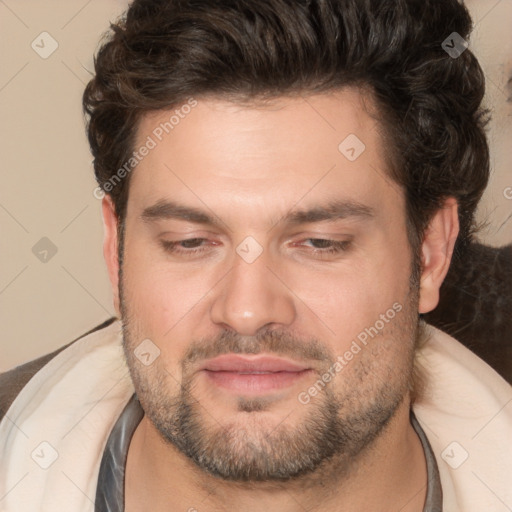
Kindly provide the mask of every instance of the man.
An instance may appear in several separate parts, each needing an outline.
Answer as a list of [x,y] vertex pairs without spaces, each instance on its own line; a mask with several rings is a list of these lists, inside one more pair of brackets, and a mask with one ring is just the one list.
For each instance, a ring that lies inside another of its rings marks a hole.
[[7,380],[17,393],[0,425],[2,444],[1,497],[5,510],[188,510],[459,511],[504,510],[512,506],[509,482],[512,389],[497,373],[448,335],[425,324],[421,316],[435,309],[454,249],[463,252],[470,239],[474,211],[488,179],[488,153],[483,130],[483,73],[465,43],[471,23],[466,11],[458,2],[382,1],[135,1],[96,56],[96,76],[85,89],[84,104],[102,205],[105,229],[104,251],[119,318],[47,358],[26,385]]

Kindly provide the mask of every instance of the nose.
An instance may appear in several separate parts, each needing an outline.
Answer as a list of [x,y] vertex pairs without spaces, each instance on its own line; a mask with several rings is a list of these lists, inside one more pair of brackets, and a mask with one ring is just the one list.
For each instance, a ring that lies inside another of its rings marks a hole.
[[293,292],[286,287],[276,270],[267,268],[268,262],[264,251],[256,261],[249,263],[237,256],[232,268],[217,287],[210,312],[212,322],[225,328],[233,329],[242,335],[253,336],[257,334],[260,329],[278,325],[282,327],[292,325],[296,316],[296,311]]

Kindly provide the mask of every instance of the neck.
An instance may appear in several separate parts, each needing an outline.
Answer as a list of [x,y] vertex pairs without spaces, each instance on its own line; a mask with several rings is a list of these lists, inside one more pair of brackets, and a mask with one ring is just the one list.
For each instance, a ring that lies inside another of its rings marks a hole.
[[226,482],[203,471],[174,447],[165,442],[145,415],[135,432],[129,448],[125,480],[125,499],[127,512],[135,512],[149,509],[154,511],[181,510],[206,512],[225,510],[225,504],[229,503],[229,509],[251,512],[266,512],[270,509],[285,512],[295,512],[313,508],[329,512],[333,511],[353,512],[363,510],[399,510],[403,512],[421,512],[425,501],[427,482],[425,458],[421,442],[411,424],[409,417],[409,401],[402,404],[381,434],[354,459],[347,460],[340,456],[327,462],[315,473],[285,482]]

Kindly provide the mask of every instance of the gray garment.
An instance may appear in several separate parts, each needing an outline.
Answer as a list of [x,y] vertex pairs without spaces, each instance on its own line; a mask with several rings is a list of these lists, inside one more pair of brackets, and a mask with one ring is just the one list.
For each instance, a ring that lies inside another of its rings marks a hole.
[[[134,393],[113,428],[107,442],[102,459],[99,472],[95,504],[95,512],[119,512],[124,511],[124,476],[129,445],[134,432],[144,415],[144,411]],[[417,433],[422,443],[426,459],[428,480],[425,506],[422,512],[442,512],[442,490],[437,463],[428,439],[411,410],[410,420],[413,427]]]

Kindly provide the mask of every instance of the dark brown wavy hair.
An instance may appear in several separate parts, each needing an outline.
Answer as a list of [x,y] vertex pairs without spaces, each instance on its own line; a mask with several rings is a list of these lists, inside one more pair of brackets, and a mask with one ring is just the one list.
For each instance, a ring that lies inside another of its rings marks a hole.
[[[247,101],[284,96],[326,92],[349,86],[361,87],[372,92],[388,154],[388,173],[403,189],[406,196],[408,231],[412,246],[417,249],[430,218],[447,196],[455,196],[459,205],[460,234],[455,253],[469,242],[475,229],[474,212],[489,178],[489,154],[484,129],[488,116],[480,106],[484,93],[484,75],[475,57],[468,48],[458,58],[452,58],[442,47],[443,41],[455,32],[466,40],[471,30],[471,19],[465,6],[454,0],[135,0],[124,15],[111,26],[95,58],[95,77],[88,83],[83,96],[83,105],[98,186],[102,187],[131,156],[139,122],[145,113],[180,105],[191,97],[213,96],[234,101]],[[121,222],[125,218],[130,175],[109,191]]]

